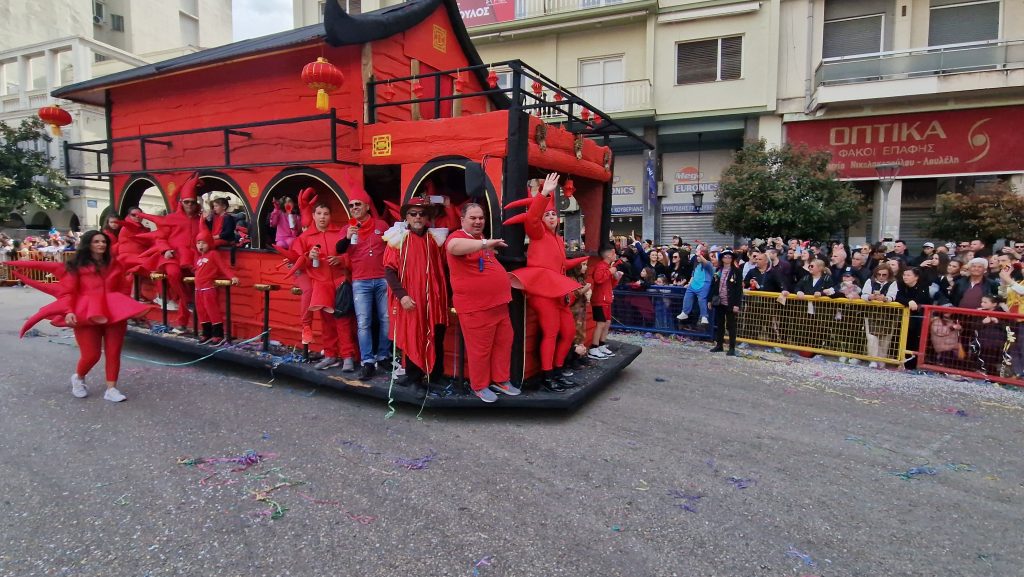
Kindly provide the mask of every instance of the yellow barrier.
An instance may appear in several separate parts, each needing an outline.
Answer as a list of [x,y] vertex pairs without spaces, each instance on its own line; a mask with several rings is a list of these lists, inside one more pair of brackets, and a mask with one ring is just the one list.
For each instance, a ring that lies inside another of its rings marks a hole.
[[738,340],[752,344],[854,358],[889,364],[903,364],[906,354],[906,346],[909,323],[909,310],[898,303],[885,303],[869,302],[859,299],[836,299],[810,296],[798,297],[792,292],[782,304],[779,293],[756,291],[745,291],[743,308],[738,320]]

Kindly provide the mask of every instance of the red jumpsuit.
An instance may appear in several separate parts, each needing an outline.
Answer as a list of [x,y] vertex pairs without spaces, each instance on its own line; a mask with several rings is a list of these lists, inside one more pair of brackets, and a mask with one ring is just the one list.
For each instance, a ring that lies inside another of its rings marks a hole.
[[[513,332],[507,304],[511,301],[511,286],[508,274],[491,250],[479,250],[466,255],[457,256],[445,251],[453,294],[452,300],[459,318],[459,323],[466,349],[471,390],[480,391],[494,383],[502,383],[509,380]],[[483,241],[483,236],[473,236],[460,229],[448,236],[448,240],[459,238]]]
[[547,371],[562,367],[575,337],[575,322],[566,297],[580,285],[565,276],[566,268],[565,247],[563,239],[548,228],[543,221],[544,212],[554,209],[549,197],[538,195],[531,202],[523,224],[530,241],[527,251],[527,266],[511,272],[516,288],[521,288],[527,295],[527,304],[536,314],[541,333],[540,358],[542,370]]
[[[167,275],[170,297],[178,302],[177,316],[174,322],[175,326],[188,326],[190,322],[190,314],[187,306],[191,299],[190,291],[186,290],[183,280],[186,272],[190,271],[197,260],[194,241],[203,226],[201,214],[197,212],[194,216],[188,216],[182,209],[161,219],[158,225],[159,238],[154,247],[161,255],[158,268]],[[168,250],[173,250],[174,256],[168,259],[162,256]]]
[[[338,286],[347,278],[346,271],[348,259],[342,255],[337,254],[336,245],[343,232],[333,228],[326,231],[320,231],[313,225],[300,235],[292,245],[292,250],[300,256],[296,262],[296,268],[309,278],[312,288],[309,292],[310,296],[308,311],[312,312],[319,311],[321,315],[325,353],[328,357],[343,358],[358,358],[355,342],[355,322],[354,315],[334,316],[335,293]],[[309,256],[309,252],[319,244],[319,266],[314,268]],[[331,266],[328,260],[330,256],[338,256],[338,264]]]
[[226,264],[214,248],[204,253],[199,255],[194,265],[195,302],[196,312],[200,323],[222,324],[226,321],[219,303],[217,288],[213,282],[218,279],[229,279],[237,276],[234,270]]
[[[389,286],[388,292],[390,337],[405,355],[407,360],[429,375],[433,370],[436,356],[435,339],[437,327],[447,325],[449,309],[443,258],[444,229],[435,233],[433,228],[421,236],[396,225],[383,235],[388,244],[384,254],[384,267],[396,274],[401,285],[399,294]],[[416,304],[414,309],[407,311],[400,305],[401,296],[410,296]]]

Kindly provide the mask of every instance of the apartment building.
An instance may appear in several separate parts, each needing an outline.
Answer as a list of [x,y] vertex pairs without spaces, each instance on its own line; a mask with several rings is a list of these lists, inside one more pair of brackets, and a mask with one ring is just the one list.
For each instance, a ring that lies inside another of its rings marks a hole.
[[[34,145],[54,158],[54,166],[62,171],[65,162],[90,164],[96,160],[76,152],[64,158],[62,143],[101,140],[107,137],[105,114],[103,108],[58,101],[50,96],[51,91],[61,86],[228,43],[232,40],[231,0],[50,0],[43,2],[8,0],[0,4],[0,121],[13,125],[36,115],[40,107],[61,103],[72,116],[74,123],[64,128],[63,136],[48,143],[41,138]],[[31,205],[16,214],[0,216],[1,226],[8,228],[97,228],[109,204],[110,192],[106,182],[74,180],[67,187],[69,201],[63,209],[45,211]],[[146,210],[164,210],[163,202],[154,195]]]
[[1024,3],[1012,0],[464,0],[464,19],[485,61],[524,60],[646,136],[656,147],[656,187],[646,186],[644,154],[626,147],[617,150],[614,229],[620,233],[637,232],[666,241],[672,234],[726,243],[732,238],[714,232],[711,225],[720,174],[745,139],[764,138],[770,143],[792,142],[831,149],[840,177],[853,181],[870,205],[863,221],[848,231],[852,243],[891,235],[916,243],[924,238],[923,225],[940,192],[966,189],[1001,179],[1019,183],[1024,170],[1021,143],[1012,132],[1024,92]]

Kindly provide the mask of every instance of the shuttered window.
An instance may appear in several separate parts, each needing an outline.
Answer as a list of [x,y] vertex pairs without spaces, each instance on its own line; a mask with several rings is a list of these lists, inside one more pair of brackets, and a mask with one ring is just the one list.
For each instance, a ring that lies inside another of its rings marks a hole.
[[930,12],[929,33],[929,46],[937,46],[979,41],[994,40],[999,38],[999,19],[1000,1],[963,2],[955,4],[933,0]]
[[691,42],[677,43],[677,84],[687,84],[740,79],[742,72],[742,36],[736,36]]
[[829,21],[824,22],[823,43],[823,58],[830,58],[874,53],[882,51],[883,14]]

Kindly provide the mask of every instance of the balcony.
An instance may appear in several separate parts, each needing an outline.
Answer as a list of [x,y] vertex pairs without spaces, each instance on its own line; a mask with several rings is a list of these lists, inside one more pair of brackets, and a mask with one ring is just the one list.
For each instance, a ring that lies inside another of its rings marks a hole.
[[648,0],[476,0],[460,4],[464,23],[468,28],[536,18],[544,16],[553,16],[597,8],[634,4]]
[[[954,91],[1018,87],[1024,85],[1024,40],[996,40],[988,41],[824,59],[815,70],[816,102],[823,105],[829,102],[935,94]],[[966,74],[981,74],[966,80],[957,77]]]
[[[576,94],[589,104],[606,113],[612,113],[616,116],[623,116],[627,113],[652,110],[652,82],[648,79],[579,86],[567,88],[569,92]],[[540,115],[547,120],[560,120],[565,114],[553,108],[545,111]]]

